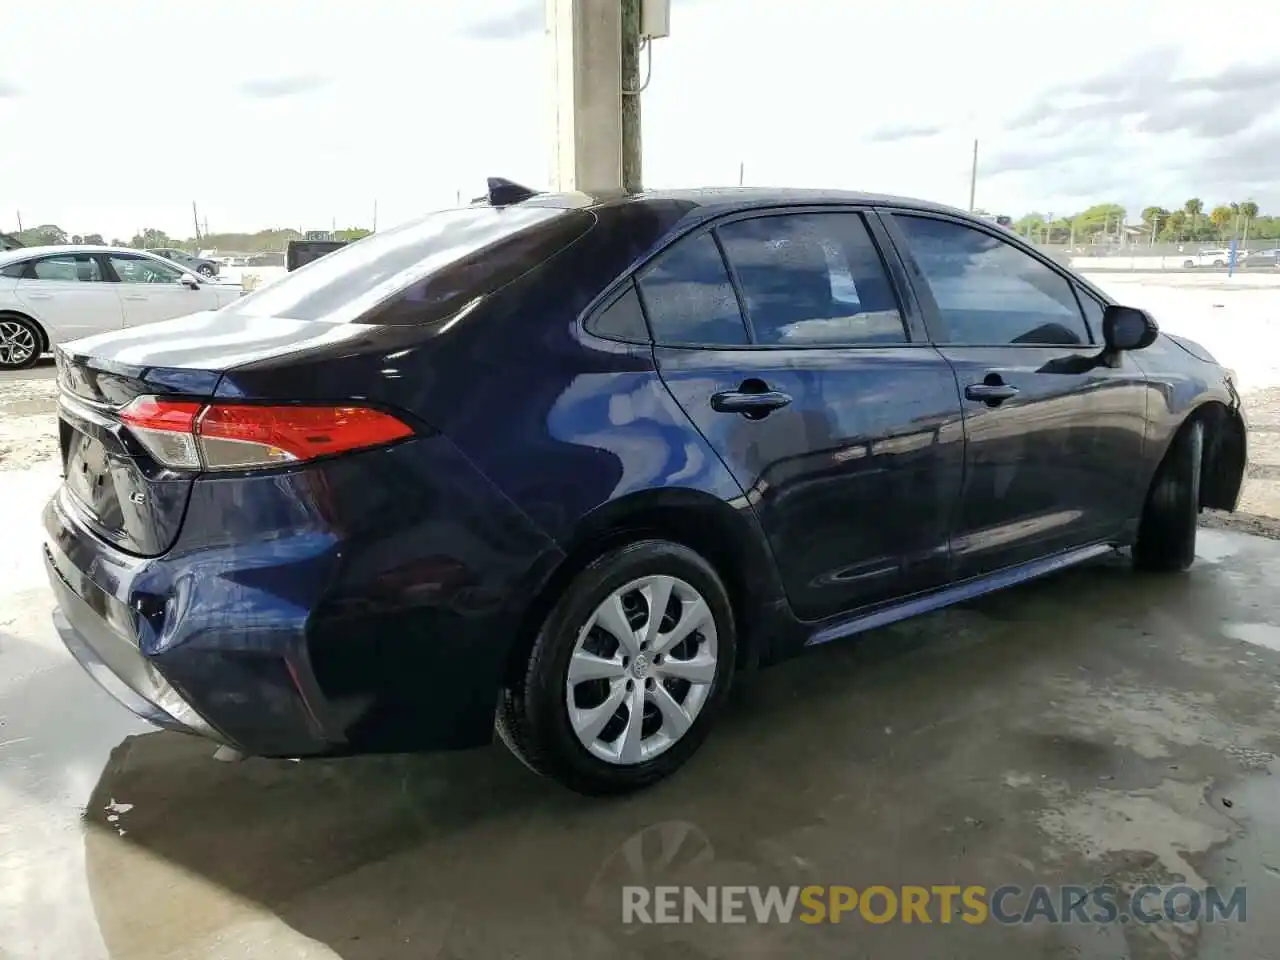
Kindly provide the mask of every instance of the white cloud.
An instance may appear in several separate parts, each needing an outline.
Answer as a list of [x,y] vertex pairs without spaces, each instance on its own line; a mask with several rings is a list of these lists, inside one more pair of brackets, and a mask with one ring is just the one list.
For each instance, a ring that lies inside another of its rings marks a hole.
[[[188,234],[192,199],[215,230],[368,224],[375,199],[383,226],[478,193],[487,174],[543,185],[549,156],[541,0],[456,4],[371,0],[358,4],[213,0],[195,5],[141,0],[105,6],[81,0],[6,5],[0,41],[0,226],[54,222],[70,231],[125,236],[146,225]],[[736,182],[741,161],[749,183],[860,188],[965,203],[972,137],[982,138],[979,203],[1000,211],[1065,210],[1098,201],[1177,204],[1193,193],[1215,202],[1252,196],[1266,208],[1280,206],[1280,185],[1247,149],[1271,149],[1277,138],[1264,117],[1249,131],[1206,137],[1250,118],[1236,94],[1229,113],[1206,119],[1194,98],[1213,95],[1213,83],[1153,116],[1089,115],[1089,80],[1164,64],[1172,74],[1165,85],[1136,83],[1104,97],[1169,97],[1174,81],[1249,69],[1267,104],[1280,102],[1265,70],[1271,30],[1242,8],[1229,43],[1207,42],[1203,9],[1162,2],[1027,4],[1010,0],[854,2],[847,0],[676,0],[672,36],[654,44],[654,78],[643,100],[646,180],[651,187]],[[1062,115],[1050,130],[1025,125],[1027,111]]]

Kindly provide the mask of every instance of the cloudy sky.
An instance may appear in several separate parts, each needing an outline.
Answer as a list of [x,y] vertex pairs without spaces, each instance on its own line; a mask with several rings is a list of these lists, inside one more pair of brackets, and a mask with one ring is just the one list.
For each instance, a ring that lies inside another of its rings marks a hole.
[[[965,205],[973,137],[981,138],[978,205],[997,212],[1068,212],[1096,202],[1179,205],[1192,194],[1214,203],[1253,198],[1267,211],[1280,209],[1280,59],[1273,54],[1280,14],[1271,2],[1236,0],[1222,23],[1201,3],[1077,0],[1070,3],[924,0],[675,0],[672,36],[654,44],[654,75],[643,100],[647,186],[736,184],[741,161],[749,184],[824,185],[900,193]],[[376,200],[382,227],[478,193],[487,174],[544,186],[550,173],[543,0],[364,0],[360,3],[246,0],[92,2],[85,0],[8,1],[0,34],[0,230],[51,222],[75,232],[128,236],[145,225],[189,235],[193,199],[213,230],[369,225]]]

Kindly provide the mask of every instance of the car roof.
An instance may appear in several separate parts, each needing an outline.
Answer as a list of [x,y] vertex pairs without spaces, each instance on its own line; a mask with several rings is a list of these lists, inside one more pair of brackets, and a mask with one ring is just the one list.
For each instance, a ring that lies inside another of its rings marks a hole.
[[579,207],[611,206],[620,204],[671,201],[683,202],[716,213],[770,206],[837,204],[877,205],[901,207],[977,217],[957,208],[924,200],[884,194],[847,190],[818,188],[712,187],[648,190],[638,193],[540,193],[525,201],[527,205]]
[[146,252],[134,248],[99,245],[69,244],[34,247],[24,247],[9,251],[0,252],[0,265],[29,258],[54,254],[81,253],[129,253],[136,254]]

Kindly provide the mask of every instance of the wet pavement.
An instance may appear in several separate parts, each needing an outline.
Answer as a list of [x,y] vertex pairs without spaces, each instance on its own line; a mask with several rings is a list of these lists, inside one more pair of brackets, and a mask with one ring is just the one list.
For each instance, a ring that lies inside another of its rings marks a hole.
[[[50,597],[29,565],[3,570],[0,592],[0,958],[343,958],[347,960],[450,958],[1010,957],[1265,958],[1280,945],[1280,917],[1267,908],[1280,893],[1280,600],[1280,542],[1204,530],[1198,566],[1182,578],[1139,575],[1118,557],[821,650],[743,682],[713,737],[685,771],[650,792],[617,801],[584,800],[532,775],[500,747],[460,754],[312,762],[215,762],[209,745],[181,735],[148,730],[101,693],[60,648],[47,625]],[[1248,918],[1219,924],[939,924],[868,923],[854,915],[839,924],[623,924],[622,885],[899,885],[1170,884],[1180,879],[1195,887],[1247,885]]]

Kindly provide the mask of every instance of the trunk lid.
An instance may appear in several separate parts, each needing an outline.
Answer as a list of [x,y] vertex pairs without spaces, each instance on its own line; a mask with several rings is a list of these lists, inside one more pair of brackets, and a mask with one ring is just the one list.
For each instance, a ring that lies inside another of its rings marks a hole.
[[59,428],[64,503],[88,529],[117,548],[137,556],[156,556],[168,550],[177,538],[197,472],[170,469],[156,462],[119,417],[119,411],[139,395],[210,401],[229,367],[333,341],[368,334],[368,328],[262,318],[227,319],[220,314],[206,313],[78,340],[56,348]]

